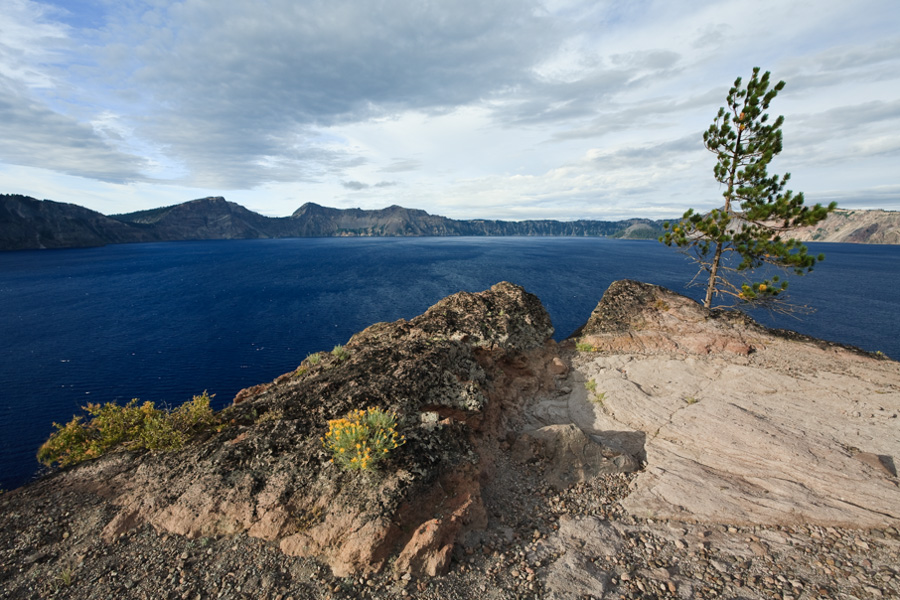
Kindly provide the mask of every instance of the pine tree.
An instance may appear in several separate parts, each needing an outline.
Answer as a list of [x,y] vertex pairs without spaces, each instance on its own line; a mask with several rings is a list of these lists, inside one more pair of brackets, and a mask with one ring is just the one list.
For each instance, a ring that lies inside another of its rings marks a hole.
[[754,283],[750,276],[753,270],[768,265],[800,275],[810,272],[823,255],[810,256],[805,245],[789,237],[791,230],[820,223],[837,205],[805,207],[803,194],[785,190],[790,174],[770,176],[766,169],[774,157],[782,151],[782,115],[771,123],[765,111],[786,83],[780,81],[769,90],[769,71],[760,76],[757,66],[745,88],[738,77],[727,95],[727,106],[720,108],[714,122],[703,135],[705,146],[718,157],[714,170],[715,179],[724,186],[724,205],[705,214],[689,209],[677,224],[664,224],[666,232],[658,241],[686,250],[699,266],[698,276],[708,273],[704,306],[710,308],[714,296],[731,297],[733,302],[767,306],[777,309],[783,306],[778,297],[787,289],[787,281],[776,275]]

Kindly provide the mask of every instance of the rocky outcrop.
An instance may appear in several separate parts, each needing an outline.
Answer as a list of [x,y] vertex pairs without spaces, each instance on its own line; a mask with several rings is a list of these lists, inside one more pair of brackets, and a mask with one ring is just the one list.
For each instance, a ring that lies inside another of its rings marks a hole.
[[[630,433],[644,437],[646,468],[623,503],[631,513],[648,517],[749,524],[816,524],[867,527],[880,527],[900,523],[900,491],[895,466],[900,454],[900,440],[896,435],[900,405],[900,365],[857,350],[784,332],[769,331],[741,315],[706,310],[698,304],[661,287],[627,281],[613,283],[581,333],[583,343],[592,345],[596,352],[578,352],[574,355],[569,416],[584,430],[614,446]],[[602,404],[586,402],[585,381],[603,395]]]
[[[0,495],[0,596],[7,598],[239,597],[282,598],[469,598],[478,596],[568,598],[813,597],[895,597],[900,590],[900,490],[897,477],[900,365],[851,348],[760,327],[746,318],[708,310],[658,286],[626,281],[613,284],[580,334],[588,342],[553,344],[549,319],[537,299],[511,283],[500,283],[483,293],[451,295],[411,321],[376,324],[354,336],[342,350],[318,355],[271,382],[248,388],[221,415],[221,424],[175,454],[111,454]],[[344,472],[330,463],[320,441],[328,420],[371,405],[396,411],[406,440],[374,473]]]
[[[380,571],[391,557],[395,569],[433,575],[445,571],[458,538],[469,530],[483,528],[487,522],[479,483],[492,462],[490,452],[516,424],[524,401],[555,387],[551,356],[555,354],[550,320],[538,299],[513,284],[501,283],[480,294],[461,293],[448,297],[413,320],[377,324],[352,337],[341,353],[321,354],[275,381],[244,391],[224,414],[228,427],[178,453],[136,456],[117,454],[60,473],[36,485],[85,490],[105,497],[118,511],[102,528],[102,537],[109,543],[142,524],[191,538],[242,534],[275,542],[288,555],[320,558],[339,576]],[[329,420],[340,418],[350,411],[373,406],[396,412],[406,440],[376,472],[345,472],[330,462],[321,442]]]
[[766,331],[739,311],[699,311],[695,301],[658,286],[627,280],[612,283],[585,325],[576,335],[580,335],[582,342],[591,345],[598,351],[622,353],[639,352],[676,352],[692,354],[706,354],[724,352],[747,355],[757,346],[764,346]]

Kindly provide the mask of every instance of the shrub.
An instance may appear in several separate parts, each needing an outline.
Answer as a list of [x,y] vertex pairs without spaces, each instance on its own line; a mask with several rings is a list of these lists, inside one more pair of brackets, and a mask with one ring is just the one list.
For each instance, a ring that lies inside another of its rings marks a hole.
[[332,461],[346,470],[370,470],[392,450],[405,443],[405,438],[396,431],[396,417],[394,413],[375,408],[370,408],[366,410],[354,410],[349,412],[345,418],[328,421],[329,429],[322,441],[324,446],[332,455]]
[[66,425],[53,424],[57,430],[38,450],[37,459],[48,467],[57,462],[60,466],[67,466],[98,457],[114,449],[172,451],[181,449],[189,437],[208,426],[215,424],[217,420],[210,406],[210,396],[206,392],[171,411],[157,409],[152,401],[139,404],[136,398],[124,406],[108,403],[104,405],[89,403],[84,409],[91,418],[85,422],[83,417],[77,415]]
[[595,352],[596,348],[592,345],[586,342],[576,342],[576,350],[580,352]]
[[318,352],[314,353],[307,356],[307,360],[310,364],[315,366],[316,365],[320,362],[322,355],[322,353]]
[[331,354],[335,357],[340,361],[346,360],[350,355],[348,351],[341,345],[337,345],[332,349]]

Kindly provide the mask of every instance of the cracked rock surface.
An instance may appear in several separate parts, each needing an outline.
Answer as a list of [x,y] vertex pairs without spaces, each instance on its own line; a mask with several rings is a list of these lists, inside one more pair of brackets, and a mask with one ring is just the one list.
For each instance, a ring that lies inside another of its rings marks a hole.
[[581,334],[600,351],[574,353],[568,403],[578,406],[567,413],[582,429],[614,446],[616,438],[644,439],[645,471],[637,477],[633,491],[623,502],[629,513],[646,517],[726,523],[786,525],[809,523],[828,526],[881,527],[900,523],[900,501],[896,465],[900,460],[900,364],[852,349],[796,335],[780,335],[739,317],[716,313],[666,289],[640,282],[614,282]]

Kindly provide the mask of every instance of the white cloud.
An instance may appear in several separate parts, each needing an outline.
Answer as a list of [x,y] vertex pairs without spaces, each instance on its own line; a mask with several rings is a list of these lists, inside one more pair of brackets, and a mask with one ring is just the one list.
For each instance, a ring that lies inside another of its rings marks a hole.
[[376,4],[359,0],[270,0],[262,10],[258,2],[205,0],[69,3],[56,0],[8,0],[0,17],[0,162],[0,185],[30,184],[48,190],[36,174],[52,174],[54,199],[69,201],[65,181],[89,207],[91,184],[105,207],[117,193],[132,210],[219,193],[269,215],[287,215],[304,202],[373,208],[397,203],[455,217],[558,218],[677,215],[689,206],[712,206],[721,199],[711,175],[714,158],[702,150],[700,140],[734,78],[758,64],[789,84],[773,104],[772,112],[785,115],[785,152],[772,163],[772,172],[794,172],[793,184],[811,197],[846,197],[847,202],[863,202],[865,190],[878,189],[877,205],[900,207],[895,170],[886,166],[897,154],[896,122],[900,97],[900,17],[891,0],[868,0],[856,3],[759,0],[752,8],[735,0],[709,0],[688,3],[657,0],[462,0],[451,3],[391,0]]

